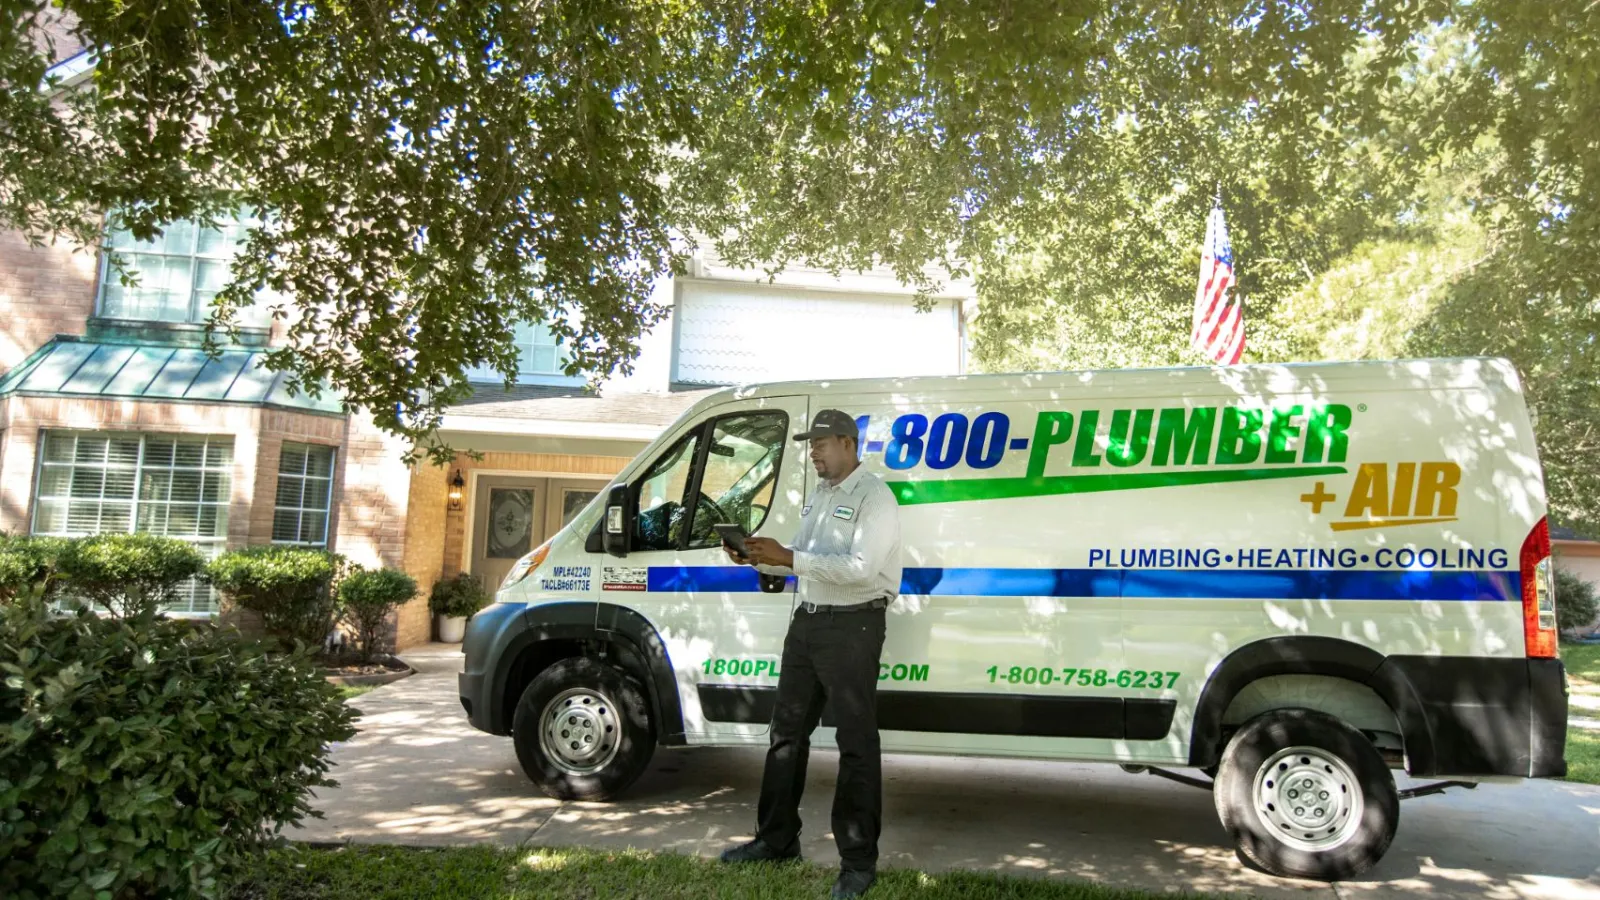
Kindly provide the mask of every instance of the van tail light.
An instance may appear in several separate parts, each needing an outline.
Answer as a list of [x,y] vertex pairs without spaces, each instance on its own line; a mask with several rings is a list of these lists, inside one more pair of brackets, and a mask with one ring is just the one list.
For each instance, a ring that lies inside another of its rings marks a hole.
[[1558,658],[1558,641],[1550,538],[1547,519],[1542,517],[1529,533],[1522,546],[1520,560],[1520,573],[1525,635],[1525,653],[1528,658]]

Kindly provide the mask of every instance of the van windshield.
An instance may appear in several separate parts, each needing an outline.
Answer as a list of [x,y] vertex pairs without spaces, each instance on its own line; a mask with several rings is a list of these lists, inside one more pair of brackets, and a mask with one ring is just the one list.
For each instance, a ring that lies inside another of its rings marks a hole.
[[711,527],[716,524],[737,524],[747,532],[753,532],[760,527],[770,507],[787,429],[787,416],[780,412],[758,412],[725,417],[715,422],[701,486],[701,501],[692,527],[691,546],[709,546],[721,543]]
[[[750,533],[760,527],[771,504],[788,426],[788,416],[780,410],[732,414],[713,421],[704,454],[697,452],[707,432],[696,430],[665,452],[647,471],[640,483],[635,545],[641,549],[705,548],[721,544],[712,527],[718,524],[737,524]],[[686,496],[698,473],[699,492],[692,502]],[[693,472],[697,458],[703,456],[700,473]]]

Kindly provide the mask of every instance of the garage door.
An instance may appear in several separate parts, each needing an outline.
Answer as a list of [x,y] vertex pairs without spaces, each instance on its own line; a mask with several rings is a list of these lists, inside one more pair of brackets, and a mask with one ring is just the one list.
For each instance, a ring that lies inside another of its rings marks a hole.
[[674,380],[689,383],[723,384],[810,379],[960,374],[962,356],[958,300],[939,300],[930,312],[918,313],[910,295],[853,294],[754,285],[683,282],[677,312],[678,351]]

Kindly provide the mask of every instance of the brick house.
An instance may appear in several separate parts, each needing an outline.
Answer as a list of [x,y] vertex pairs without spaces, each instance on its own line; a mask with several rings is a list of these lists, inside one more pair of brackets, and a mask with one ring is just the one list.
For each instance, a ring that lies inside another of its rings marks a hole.
[[[1592,585],[1600,593],[1600,540],[1565,527],[1551,526],[1551,541],[1557,567],[1567,570]],[[1600,628],[1600,619],[1590,624],[1591,630]],[[1558,607],[1562,599],[1558,592],[1556,600]]]
[[[461,453],[449,467],[402,465],[403,444],[376,429],[368,415],[345,413],[336,399],[288,395],[281,378],[259,367],[262,352],[282,339],[281,329],[264,316],[248,321],[240,340],[211,359],[199,348],[210,296],[226,281],[229,259],[248,222],[205,229],[180,221],[151,243],[112,233],[107,241],[141,273],[136,287],[108,274],[107,253],[30,246],[16,233],[0,237],[0,532],[65,535],[142,530],[191,540],[206,553],[271,542],[330,548],[363,565],[399,567],[417,579],[423,594],[397,612],[393,628],[400,648],[431,638],[426,593],[439,578],[469,571],[493,588],[515,560],[558,529],[703,391],[718,385],[777,379],[963,373],[967,322],[972,310],[972,286],[958,283],[926,313],[915,312],[911,291],[882,271],[839,277],[801,268],[772,279],[707,257],[694,258],[684,276],[659,282],[654,295],[672,314],[644,339],[634,373],[588,392],[581,379],[560,375],[561,349],[545,330],[530,324],[516,329],[522,372],[510,389],[496,372],[470,372],[476,394],[446,414],[441,436]],[[206,586],[195,583],[172,614],[194,616],[230,615]],[[68,74],[82,67],[82,54],[60,64]]]

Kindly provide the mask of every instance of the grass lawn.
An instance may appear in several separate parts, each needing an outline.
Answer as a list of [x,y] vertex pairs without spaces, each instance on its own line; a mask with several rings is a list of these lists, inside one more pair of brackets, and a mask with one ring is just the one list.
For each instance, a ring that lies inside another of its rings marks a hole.
[[[1567,781],[1600,785],[1600,730],[1568,726],[1565,755],[1568,765]],[[1571,694],[1600,697],[1600,644],[1562,643],[1559,653],[1569,675]],[[1594,711],[1574,706],[1569,707],[1569,715],[1579,715],[1591,718],[1600,718]]]
[[[837,871],[805,863],[725,867],[714,861],[680,855],[571,849],[469,847],[440,850],[355,846],[329,850],[296,847],[272,852],[228,896],[228,900],[525,900],[544,897],[577,900],[667,900],[827,898]],[[884,871],[868,896],[874,900],[942,900],[1156,900],[1167,895],[1099,886],[1081,882],[1055,882],[966,872],[930,875],[908,870]]]
[[1568,773],[1564,780],[1600,786],[1600,730],[1581,728],[1569,725],[1565,750],[1565,757],[1568,767]]
[[1574,687],[1587,687],[1593,692],[1600,693],[1600,644],[1564,643],[1559,646],[1560,657],[1569,675],[1575,683]]
[[342,685],[341,688],[343,699],[347,701],[355,697],[358,697],[375,689],[379,685]]

